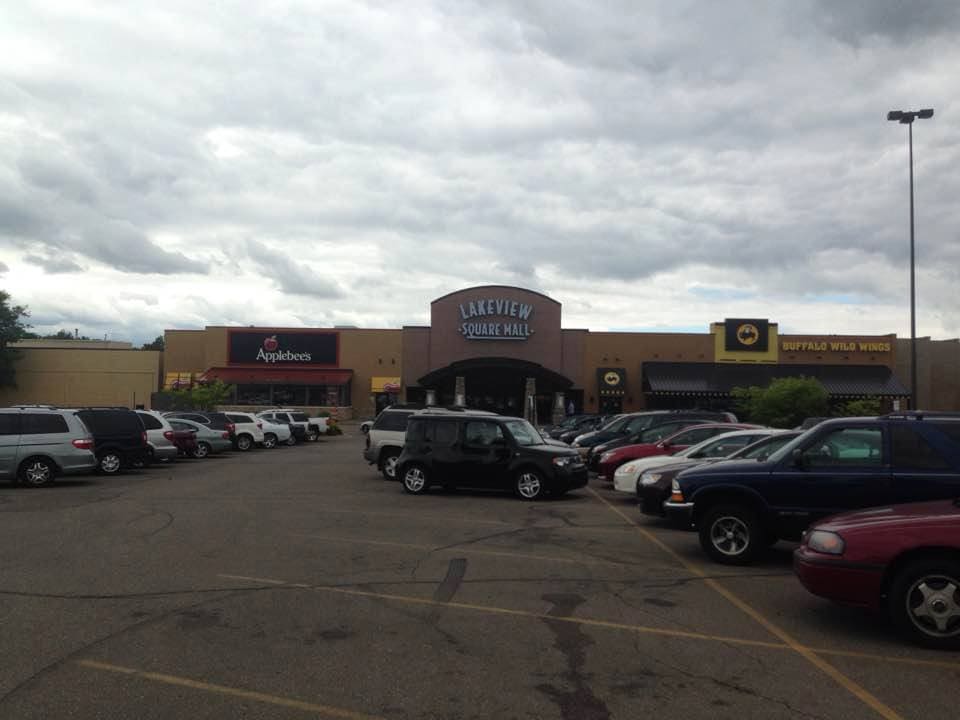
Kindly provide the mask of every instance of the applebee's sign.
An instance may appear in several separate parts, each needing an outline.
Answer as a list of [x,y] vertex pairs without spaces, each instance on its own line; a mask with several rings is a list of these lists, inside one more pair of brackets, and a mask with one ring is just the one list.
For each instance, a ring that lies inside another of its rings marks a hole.
[[502,298],[488,298],[459,304],[460,326],[459,331],[467,340],[525,340],[535,334],[529,323],[534,311],[533,305]]
[[311,365],[338,366],[338,333],[298,331],[246,330],[230,330],[229,337],[229,363],[235,365],[247,365],[294,366]]
[[312,358],[312,354],[308,352],[294,352],[287,350],[280,350],[278,341],[275,334],[264,339],[262,347],[259,350],[256,359],[269,364],[280,362],[311,362]]

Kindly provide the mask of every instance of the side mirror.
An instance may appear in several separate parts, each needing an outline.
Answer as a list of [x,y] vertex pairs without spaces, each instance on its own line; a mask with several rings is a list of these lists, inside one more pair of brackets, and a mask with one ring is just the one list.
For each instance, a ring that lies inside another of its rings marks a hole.
[[801,469],[805,469],[808,467],[809,461],[801,448],[795,448],[791,454],[794,466]]
[[668,443],[664,441],[661,441],[657,443],[657,448],[660,449],[666,449],[670,447],[669,443]]

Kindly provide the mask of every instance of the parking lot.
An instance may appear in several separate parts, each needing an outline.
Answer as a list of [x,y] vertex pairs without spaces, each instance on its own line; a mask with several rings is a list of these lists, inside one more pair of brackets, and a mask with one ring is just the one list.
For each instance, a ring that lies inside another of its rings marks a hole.
[[0,718],[631,718],[646,715],[667,718],[956,718],[960,693],[960,656],[908,646],[877,618],[817,599],[802,589],[791,573],[791,546],[779,544],[757,565],[741,569],[706,564],[695,536],[641,516],[633,505],[598,483],[554,501],[526,503],[505,495],[437,491],[411,497],[360,460],[363,437],[349,425],[345,435],[293,447],[185,461],[111,478],[83,477],[36,490],[0,486]]

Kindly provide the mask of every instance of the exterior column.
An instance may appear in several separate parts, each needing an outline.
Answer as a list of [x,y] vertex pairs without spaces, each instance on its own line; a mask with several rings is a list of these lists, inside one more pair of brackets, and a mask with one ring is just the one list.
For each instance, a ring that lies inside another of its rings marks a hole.
[[551,422],[555,425],[561,424],[566,414],[565,403],[565,396],[563,392],[556,392],[554,395],[554,399]]
[[426,392],[426,406],[434,406],[437,404],[436,397],[436,389],[427,389]]
[[465,385],[465,379],[462,375],[455,378],[455,388],[454,405],[459,406],[466,406]]
[[526,378],[525,386],[524,407],[524,418],[536,427],[537,423],[536,394],[536,387],[535,378]]

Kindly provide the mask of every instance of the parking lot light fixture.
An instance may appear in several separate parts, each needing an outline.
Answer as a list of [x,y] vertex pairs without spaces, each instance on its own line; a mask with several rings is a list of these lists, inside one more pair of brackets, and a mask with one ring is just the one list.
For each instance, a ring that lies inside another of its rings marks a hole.
[[910,313],[911,335],[911,364],[910,409],[917,409],[917,359],[916,336],[916,307],[914,201],[913,158],[912,126],[915,119],[929,119],[933,117],[935,111],[931,108],[914,111],[890,110],[887,115],[887,120],[908,125],[909,165],[909,196],[910,218]]

